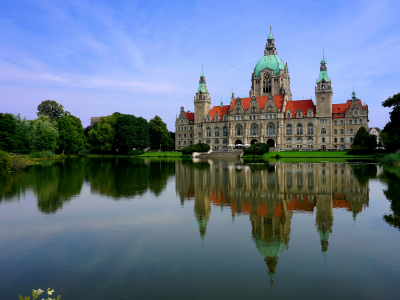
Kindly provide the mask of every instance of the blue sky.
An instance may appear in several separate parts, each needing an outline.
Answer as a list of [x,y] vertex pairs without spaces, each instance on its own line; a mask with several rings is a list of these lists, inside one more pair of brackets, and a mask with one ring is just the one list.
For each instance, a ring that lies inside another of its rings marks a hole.
[[193,99],[203,64],[212,104],[229,104],[232,86],[236,96],[247,97],[250,89],[253,68],[263,53],[271,21],[279,56],[289,67],[293,99],[313,98],[323,47],[334,92],[333,103],[340,103],[350,99],[354,84],[357,97],[369,105],[370,126],[383,127],[389,118],[389,110],[381,107],[381,102],[400,91],[400,1],[207,1],[129,1],[43,0],[21,1],[0,1],[0,112],[18,113],[31,119],[36,118],[36,108],[41,101],[51,99],[61,103],[66,110],[81,118],[84,126],[89,125],[91,116],[109,115],[116,111],[141,116],[149,120],[156,115],[161,116],[170,130],[174,130],[175,117],[181,106],[193,111]]

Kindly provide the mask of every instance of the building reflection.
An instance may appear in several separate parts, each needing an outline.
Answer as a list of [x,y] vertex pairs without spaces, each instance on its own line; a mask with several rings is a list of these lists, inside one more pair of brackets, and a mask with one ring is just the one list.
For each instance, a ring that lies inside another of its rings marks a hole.
[[332,233],[333,221],[333,209],[349,210],[355,222],[357,215],[369,204],[369,190],[368,181],[359,181],[354,173],[354,166],[347,163],[273,163],[249,164],[215,161],[202,162],[198,166],[177,161],[175,166],[176,176],[176,190],[182,205],[187,201],[194,201],[194,211],[199,227],[201,239],[205,238],[207,225],[211,212],[211,206],[225,206],[230,207],[233,219],[238,215],[248,215],[251,222],[253,239],[258,250],[264,257],[272,283],[277,267],[279,256],[288,247],[293,213],[303,213],[315,215],[315,221],[316,231],[319,236],[322,252],[327,253],[329,246],[329,238]]

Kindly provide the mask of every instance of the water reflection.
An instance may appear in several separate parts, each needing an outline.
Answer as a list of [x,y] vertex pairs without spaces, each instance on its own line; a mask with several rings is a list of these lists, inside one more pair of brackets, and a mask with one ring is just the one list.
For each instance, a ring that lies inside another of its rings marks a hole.
[[63,161],[46,161],[39,165],[30,168],[25,172],[0,177],[0,203],[18,201],[26,195],[27,191],[31,190],[36,197],[38,209],[44,214],[52,214],[62,209],[63,205],[79,195],[85,182],[90,185],[91,193],[110,197],[115,200],[131,198],[149,191],[158,197],[165,188],[169,177],[174,174],[175,164],[160,160],[122,159],[83,159],[67,159]]
[[272,285],[280,254],[288,247],[293,213],[302,213],[311,214],[315,211],[315,221],[316,231],[319,236],[321,245],[321,252],[326,253],[329,247],[329,238],[332,232],[333,224],[333,209],[340,209],[348,211],[354,220],[369,205],[369,178],[377,176],[377,166],[372,164],[368,166],[352,165],[344,163],[278,163],[246,164],[241,163],[208,161],[209,166],[205,167],[203,161],[200,168],[177,161],[176,166],[176,189],[182,203],[194,200],[194,211],[199,227],[201,239],[205,238],[207,226],[211,212],[211,206],[230,206],[233,220],[238,215],[248,215],[251,222],[253,239],[258,250],[265,258]]

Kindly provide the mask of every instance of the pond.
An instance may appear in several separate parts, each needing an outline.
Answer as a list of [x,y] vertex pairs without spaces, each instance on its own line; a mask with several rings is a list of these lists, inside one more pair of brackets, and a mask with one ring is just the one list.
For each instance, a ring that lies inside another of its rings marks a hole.
[[18,299],[18,294],[29,295],[33,289],[51,287],[65,299],[264,299],[396,299],[400,292],[400,188],[398,175],[378,164],[354,162],[208,161],[177,159],[122,159],[79,158],[60,161],[46,161],[23,172],[0,178],[0,283],[1,299]]

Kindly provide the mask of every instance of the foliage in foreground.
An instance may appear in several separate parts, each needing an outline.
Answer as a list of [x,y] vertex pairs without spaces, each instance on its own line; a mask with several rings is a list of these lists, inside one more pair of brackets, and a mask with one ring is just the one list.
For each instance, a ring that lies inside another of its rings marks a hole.
[[127,155],[140,155],[146,153],[142,150],[133,150],[129,152],[128,151]]
[[390,113],[390,120],[385,126],[380,135],[383,140],[385,147],[389,152],[393,152],[400,149],[400,92],[382,102],[382,107],[389,107],[393,109]]
[[[42,300],[59,300],[61,299],[60,294],[57,298],[53,298],[49,297],[54,293],[54,290],[50,290],[50,288],[47,289],[48,298]],[[44,291],[40,289],[36,290],[33,290],[32,295],[32,300],[36,299],[39,295],[41,295]],[[20,294],[19,296],[19,300],[30,300],[30,297],[27,296],[23,297]]]
[[10,173],[11,169],[11,156],[7,153],[4,151],[0,150],[0,174],[5,174]]
[[397,152],[390,154],[388,154],[379,159],[379,162],[384,164],[393,165],[400,165],[400,150],[397,151]]
[[358,130],[354,138],[354,142],[351,149],[348,153],[350,155],[364,155],[374,153],[377,143],[376,136],[369,133],[365,127],[361,126]]
[[244,148],[243,151],[244,151],[244,155],[254,155],[261,156],[269,152],[269,145],[264,143],[256,143],[248,148]]
[[182,154],[185,155],[190,155],[194,152],[207,152],[210,150],[210,146],[208,144],[202,143],[197,143],[199,144],[194,144],[189,146],[182,149]]
[[32,158],[50,158],[54,157],[54,154],[50,151],[39,151],[37,152],[33,152],[29,154],[29,157]]

